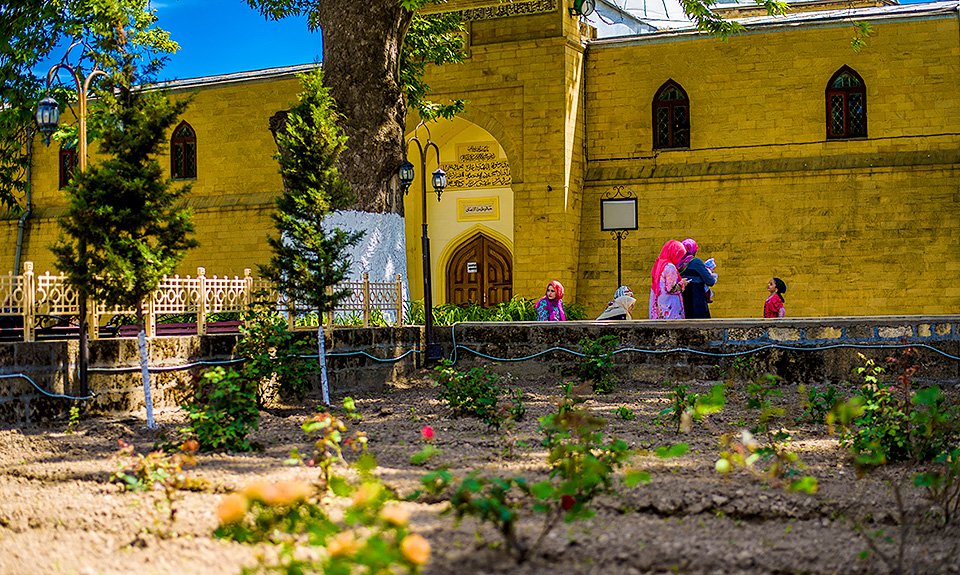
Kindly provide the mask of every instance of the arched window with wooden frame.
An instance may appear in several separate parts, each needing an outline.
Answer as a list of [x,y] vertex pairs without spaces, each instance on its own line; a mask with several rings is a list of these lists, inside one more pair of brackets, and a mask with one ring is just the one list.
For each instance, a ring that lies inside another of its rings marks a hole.
[[660,87],[653,99],[653,117],[654,149],[673,149],[690,147],[690,105],[688,96],[681,86],[671,79]]
[[171,160],[171,177],[175,179],[195,179],[197,175],[197,138],[194,130],[187,121],[182,121],[173,132],[170,148]]
[[62,189],[67,187],[77,168],[78,160],[76,145],[61,145],[59,152],[59,188]]
[[843,66],[831,78],[827,85],[825,93],[826,109],[826,139],[840,139],[863,138],[867,137],[867,107],[865,83],[860,75],[848,66]]

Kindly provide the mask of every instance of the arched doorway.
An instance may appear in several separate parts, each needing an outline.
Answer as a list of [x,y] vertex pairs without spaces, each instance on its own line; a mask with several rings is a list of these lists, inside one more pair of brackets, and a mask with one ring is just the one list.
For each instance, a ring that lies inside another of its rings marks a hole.
[[471,302],[487,307],[510,300],[512,296],[512,257],[505,245],[479,232],[459,247],[450,258],[446,272],[447,302],[457,304]]

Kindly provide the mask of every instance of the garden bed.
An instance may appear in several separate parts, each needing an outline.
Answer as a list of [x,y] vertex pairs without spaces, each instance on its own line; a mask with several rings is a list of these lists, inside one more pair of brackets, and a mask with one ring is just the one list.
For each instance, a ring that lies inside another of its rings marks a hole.
[[[803,466],[799,473],[817,478],[817,493],[793,492],[736,469],[725,476],[716,472],[720,436],[756,425],[759,411],[748,408],[745,384],[728,384],[725,407],[682,434],[656,418],[670,403],[671,387],[621,380],[610,395],[594,395],[581,389],[584,409],[607,420],[604,438],[620,438],[637,452],[628,467],[650,474],[650,482],[603,495],[591,502],[595,517],[560,525],[549,533],[527,561],[519,565],[506,551],[496,531],[469,518],[457,525],[440,496],[400,504],[410,512],[410,527],[428,539],[433,551],[423,573],[560,574],[618,573],[887,573],[891,567],[869,549],[868,538],[895,562],[905,519],[910,523],[903,548],[905,573],[960,573],[960,524],[944,526],[912,478],[921,468],[904,464],[882,466],[860,477],[849,456],[822,423],[796,423],[805,397],[792,385],[769,401],[787,411],[774,425],[788,430]],[[145,454],[158,438],[138,418],[81,419],[68,434],[66,421],[48,425],[0,429],[0,573],[90,574],[169,573],[235,574],[275,551],[268,544],[246,545],[215,537],[218,504],[225,494],[257,480],[318,480],[317,468],[284,465],[293,447],[309,454],[312,445],[299,427],[316,407],[283,407],[264,412],[254,439],[263,449],[249,454],[200,454],[190,476],[207,480],[204,490],[177,492],[173,524],[168,523],[162,491],[133,493],[108,480],[118,467],[117,440],[126,441]],[[532,482],[545,479],[549,471],[537,419],[555,411],[563,393],[555,377],[509,382],[523,390],[526,417],[495,432],[474,418],[453,418],[428,378],[389,388],[382,396],[356,398],[361,420],[348,426],[366,433],[381,480],[402,498],[416,491],[425,472],[445,466],[459,478],[474,470],[482,475],[523,476]],[[413,465],[409,458],[423,447],[422,427],[431,426],[438,453],[422,466]],[[534,540],[544,519],[527,509],[519,523],[519,537]],[[186,423],[182,410],[162,410],[157,418],[163,432],[170,433]],[[667,460],[653,455],[657,447],[688,443],[689,452]],[[707,393],[715,381],[691,385],[689,392]],[[903,513],[898,507],[892,485],[901,485]]]

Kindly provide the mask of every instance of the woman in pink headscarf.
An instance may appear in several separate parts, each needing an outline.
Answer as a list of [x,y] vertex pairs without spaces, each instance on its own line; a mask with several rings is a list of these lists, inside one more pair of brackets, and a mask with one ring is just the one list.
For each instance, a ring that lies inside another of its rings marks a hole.
[[687,253],[686,249],[680,241],[670,240],[662,247],[660,254],[654,264],[651,274],[652,282],[650,295],[649,312],[650,319],[684,319],[684,314],[682,293],[687,281],[681,277],[677,268]]
[[562,285],[559,281],[553,280],[547,286],[545,296],[538,301],[535,306],[538,321],[566,321],[562,301],[564,290]]

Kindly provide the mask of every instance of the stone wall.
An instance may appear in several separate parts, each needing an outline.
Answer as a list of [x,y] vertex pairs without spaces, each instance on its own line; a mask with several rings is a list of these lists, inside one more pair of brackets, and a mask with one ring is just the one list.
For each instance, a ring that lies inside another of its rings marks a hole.
[[[446,354],[451,355],[456,342],[456,366],[464,369],[478,365],[493,365],[494,370],[521,378],[556,377],[558,382],[572,379],[563,372],[578,365],[578,356],[559,350],[519,361],[511,361],[558,347],[578,351],[580,340],[609,334],[620,338],[620,347],[630,349],[615,355],[615,371],[625,381],[658,384],[724,379],[736,370],[778,374],[786,385],[857,381],[853,369],[864,364],[859,354],[882,361],[899,346],[911,345],[919,349],[923,367],[916,380],[956,386],[960,378],[960,316],[911,317],[787,319],[781,320],[719,320],[535,323],[465,323],[435,330]],[[418,353],[403,354],[423,347],[420,327],[400,328],[336,328],[328,339],[330,385],[334,401],[345,395],[371,396],[383,392],[385,385],[427,375]],[[193,362],[235,360],[236,335],[218,335],[197,337],[159,337],[150,342],[154,407],[177,407],[189,396],[192,381],[199,369],[169,370]],[[92,341],[90,386],[95,395],[85,406],[92,413],[143,413],[144,406],[135,339]],[[77,396],[79,391],[74,376],[77,353],[77,342],[0,343],[0,374],[26,373],[48,392]],[[0,423],[15,423],[60,417],[74,404],[69,400],[47,397],[22,378],[0,379]],[[380,362],[356,352],[364,352],[380,359],[404,357],[397,362]],[[312,342],[316,334],[302,331],[302,337]]]
[[[419,356],[411,353],[398,362],[380,362],[355,352],[363,352],[380,359],[394,358],[420,346],[420,328],[338,328],[327,339],[329,378],[332,394],[337,398],[349,394],[376,394],[388,383],[402,380],[414,373],[419,366]],[[210,335],[183,337],[159,337],[151,340],[149,346],[153,403],[156,408],[176,407],[189,398],[194,378],[204,366],[198,365],[190,369],[178,369],[201,361],[226,363],[238,358],[235,351],[238,335]],[[107,339],[90,342],[89,384],[93,397],[85,400],[84,408],[93,414],[144,412],[144,399],[136,339]],[[0,343],[0,375],[24,373],[48,393],[76,397],[80,395],[76,372],[78,344],[74,340],[25,343]],[[24,378],[0,378],[0,423],[40,421],[62,416],[75,404],[72,400],[46,395]],[[313,343],[316,337],[314,332],[301,332],[301,337]]]
[[[565,348],[579,352],[581,338],[595,339],[608,334],[620,338],[619,348],[632,348],[615,355],[615,372],[625,380],[657,384],[723,379],[737,369],[779,375],[786,384],[811,384],[857,380],[851,370],[864,364],[859,354],[881,360],[895,352],[894,346],[917,345],[924,365],[917,379],[950,384],[960,381],[960,316],[918,317],[789,319],[779,320],[720,320],[536,323],[511,324],[509,330],[495,324],[473,323],[437,328],[445,353],[451,353],[454,336],[457,344],[457,366],[464,368],[495,363],[497,371],[520,377],[556,377],[558,381],[572,379],[563,373],[578,365],[579,357],[559,350],[527,360],[492,362],[489,358],[515,359],[533,355],[552,348]],[[929,348],[935,348],[954,357],[949,358]],[[680,348],[693,351],[671,351]]]

